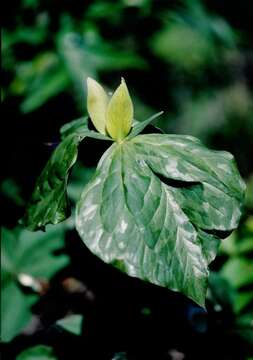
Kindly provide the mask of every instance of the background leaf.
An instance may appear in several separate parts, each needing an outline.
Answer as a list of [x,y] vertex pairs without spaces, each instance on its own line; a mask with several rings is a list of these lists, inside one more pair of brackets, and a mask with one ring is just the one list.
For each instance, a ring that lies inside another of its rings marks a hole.
[[74,314],[66,317],[57,321],[56,324],[65,330],[75,335],[79,335],[81,334],[81,330],[83,318],[82,315]]
[[233,258],[228,261],[223,267],[221,272],[224,277],[227,278],[232,285],[237,288],[248,285],[252,284],[253,280],[253,266],[252,261],[241,257],[236,257],[238,258]]
[[[54,227],[49,228],[46,233],[32,233],[26,230],[18,229],[14,232],[7,229],[3,229],[2,234],[2,243],[1,262],[2,266],[1,279],[1,285],[2,289],[1,296],[1,308],[2,340],[9,341],[21,331],[31,318],[31,312],[30,307],[39,297],[35,294],[41,291],[39,282],[50,279],[55,273],[68,264],[68,257],[64,254],[56,256],[53,255],[54,251],[63,247],[64,243],[64,230],[63,226],[59,225]],[[25,294],[20,286],[24,286],[32,289],[35,293]]]
[[16,359],[17,360],[57,360],[57,359],[53,354],[53,350],[51,347],[43,345],[38,345],[27,349],[20,353]]

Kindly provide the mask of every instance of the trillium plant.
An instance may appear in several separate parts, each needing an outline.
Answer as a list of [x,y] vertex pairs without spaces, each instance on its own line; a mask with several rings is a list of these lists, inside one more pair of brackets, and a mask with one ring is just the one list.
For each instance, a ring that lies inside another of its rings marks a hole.
[[78,153],[78,145],[87,137],[110,141],[111,145],[102,156],[92,179],[84,188],[80,199],[77,204],[75,218],[77,231],[88,248],[105,262],[111,264],[130,275],[184,294],[201,306],[205,306],[205,298],[208,281],[208,265],[215,258],[220,241],[237,227],[241,215],[245,189],[245,185],[237,169],[233,156],[229,152],[209,150],[197,139],[191,136],[175,135],[157,133],[143,134],[144,128],[161,113],[141,122],[134,120],[133,105],[124,79],[110,98],[101,85],[89,77],[87,83],[88,91],[87,108],[89,116],[97,131],[88,128],[88,117],[73,121],[60,128],[62,141],[54,151],[38,180],[24,218],[25,225],[32,230],[44,229],[48,223],[57,224],[68,217],[67,182],[70,171],[76,161]]

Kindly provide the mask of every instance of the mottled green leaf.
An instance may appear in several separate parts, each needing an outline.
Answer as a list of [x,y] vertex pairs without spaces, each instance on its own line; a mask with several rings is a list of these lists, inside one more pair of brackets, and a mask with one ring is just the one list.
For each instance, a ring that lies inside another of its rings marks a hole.
[[131,275],[174,290],[182,292],[199,304],[204,306],[208,274],[208,265],[215,257],[220,237],[224,237],[227,231],[231,231],[238,226],[245,187],[234,162],[232,155],[226,152],[208,150],[197,139],[187,136],[151,134],[149,135],[140,135],[121,144],[113,144],[101,158],[94,177],[86,187],[77,208],[76,221],[77,230],[87,246],[104,261],[112,264]]
[[27,208],[26,213],[23,219],[24,224],[31,230],[43,229],[48,223],[56,224],[66,219],[69,215],[67,195],[66,189],[69,172],[76,161],[78,150],[78,145],[81,138],[74,134],[66,137],[56,148],[37,181],[29,206]]
[[[198,227],[207,230],[229,231],[236,228],[241,214],[241,210],[245,189],[245,184],[241,178],[232,155],[224,151],[212,151],[204,147],[198,139],[188,136],[151,134],[137,137],[133,140],[142,160],[146,162],[153,172],[168,179],[180,181],[171,185],[175,190],[181,207]],[[185,182],[184,186],[178,188],[181,181]]]

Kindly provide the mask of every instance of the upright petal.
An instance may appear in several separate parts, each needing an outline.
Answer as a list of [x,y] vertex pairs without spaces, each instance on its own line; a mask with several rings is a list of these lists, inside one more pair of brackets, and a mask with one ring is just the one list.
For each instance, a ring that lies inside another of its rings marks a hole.
[[89,115],[95,127],[100,133],[104,134],[106,133],[105,129],[106,117],[106,111],[108,103],[108,97],[102,86],[97,82],[93,79],[88,77],[87,80],[87,87],[88,91],[87,102],[87,107]]
[[122,79],[120,86],[116,90],[111,99],[108,105],[106,115],[106,128],[110,136],[114,139],[118,141],[122,140],[127,136],[130,131],[132,125],[133,117],[133,105],[124,79]]

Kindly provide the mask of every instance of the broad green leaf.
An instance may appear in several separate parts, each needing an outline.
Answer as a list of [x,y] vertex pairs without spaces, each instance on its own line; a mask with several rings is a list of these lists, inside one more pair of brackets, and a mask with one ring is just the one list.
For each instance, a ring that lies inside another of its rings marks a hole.
[[22,352],[17,356],[16,360],[57,360],[56,356],[53,353],[53,348],[43,345],[38,345],[27,349]]
[[77,206],[76,227],[85,244],[104,261],[112,264],[129,274],[176,291],[180,291],[199,304],[204,306],[208,274],[208,265],[215,257],[220,237],[224,236],[224,232],[231,231],[238,226],[245,187],[234,162],[232,155],[226,152],[208,150],[197,139],[187,136],[151,134],[138,136],[120,144],[114,143],[101,158],[94,177],[86,187]]
[[64,318],[57,321],[56,324],[65,330],[76,335],[80,335],[81,333],[82,326],[83,316],[78,314],[73,314],[75,315],[70,315]]
[[50,279],[54,274],[68,263],[68,259],[66,255],[53,256],[53,252],[63,247],[64,243],[64,230],[62,224],[55,227],[50,227],[46,233],[41,232],[35,233],[26,230],[16,229],[11,231],[6,229],[2,229],[1,276],[1,318],[2,340],[9,341],[21,331],[31,318],[30,306],[35,302],[38,297],[36,294],[25,294],[19,284],[28,286],[39,292],[38,285],[38,279]]
[[88,93],[87,98],[87,106],[88,112],[93,123],[95,127],[100,133],[105,134],[106,132],[106,118],[105,116],[107,107],[109,100],[108,96],[101,85],[97,82],[91,78],[87,78],[87,89]]
[[115,140],[119,141],[123,139],[127,136],[131,129],[133,118],[133,107],[131,99],[126,85],[124,80],[122,79],[120,86],[116,90],[109,102],[106,113],[106,128],[110,136]]
[[179,183],[172,184],[173,192],[177,195],[179,204],[195,224],[202,229],[209,230],[228,231],[236,228],[241,215],[242,203],[244,199],[245,185],[236,167],[233,157],[230,153],[223,151],[212,151],[204,147],[198,139],[188,136],[151,134],[137,137],[133,140],[135,144],[136,151],[140,153],[139,158],[146,162],[155,174],[171,180],[181,181],[185,182],[185,186],[178,188]]

